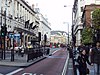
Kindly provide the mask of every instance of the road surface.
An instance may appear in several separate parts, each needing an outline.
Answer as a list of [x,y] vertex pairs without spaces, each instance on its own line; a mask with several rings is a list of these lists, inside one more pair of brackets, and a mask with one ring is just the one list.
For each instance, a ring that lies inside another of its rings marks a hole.
[[66,49],[62,49],[60,50],[59,50],[52,55],[53,56],[48,56],[47,58],[43,60],[28,67],[23,69],[23,70],[20,71],[12,75],[62,75],[63,72],[65,68],[65,63],[68,56],[68,53]]

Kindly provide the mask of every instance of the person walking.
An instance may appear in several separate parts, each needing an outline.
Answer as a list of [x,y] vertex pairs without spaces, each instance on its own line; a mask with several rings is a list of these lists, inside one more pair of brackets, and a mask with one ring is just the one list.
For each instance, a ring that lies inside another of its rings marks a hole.
[[87,63],[90,65],[92,65],[89,60],[87,54],[86,56],[86,51],[87,50],[83,49],[78,57],[77,61],[79,65],[78,70],[79,68],[79,75],[84,75],[88,74],[87,71],[89,72],[89,69],[87,67]]
[[91,62],[95,64],[96,66],[97,64],[97,70],[96,68],[97,75],[100,75],[100,42],[97,42],[96,44],[96,48],[95,46],[91,51]]

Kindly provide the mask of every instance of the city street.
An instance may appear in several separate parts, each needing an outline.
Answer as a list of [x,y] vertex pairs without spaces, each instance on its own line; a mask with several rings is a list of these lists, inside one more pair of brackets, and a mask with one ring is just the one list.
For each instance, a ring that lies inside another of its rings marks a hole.
[[67,55],[68,51],[67,53],[66,49],[63,49],[59,50],[51,56],[50,56],[43,60],[28,67],[13,75],[28,75],[26,74],[33,75],[62,75],[62,73],[64,69],[65,64],[67,57],[68,53]]
[[82,74],[87,75],[100,75],[100,23],[100,0],[49,0],[0,0],[0,75],[78,75]]

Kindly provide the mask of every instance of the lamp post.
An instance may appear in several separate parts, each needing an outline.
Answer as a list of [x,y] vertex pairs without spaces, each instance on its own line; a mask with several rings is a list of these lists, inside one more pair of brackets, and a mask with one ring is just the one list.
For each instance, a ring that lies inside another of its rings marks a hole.
[[[7,0],[5,0],[5,7],[4,16],[5,16],[4,21],[5,25],[4,23],[4,27],[6,27],[6,16],[7,4]],[[4,55],[3,56],[5,60],[5,40],[6,42],[5,38],[6,34],[4,34],[4,40],[3,38],[4,42],[4,50],[3,48]],[[5,30],[4,31],[5,33]]]
[[[63,22],[63,24],[67,24],[68,26],[68,45],[69,43],[69,23],[67,22]],[[72,7],[74,5],[66,5],[65,3],[64,8]]]
[[[1,22],[0,24],[2,28],[2,1],[0,0],[0,10],[1,18],[0,16],[1,20],[0,19]],[[2,36],[1,38],[1,56],[0,54],[1,59],[3,59],[3,55],[2,44]]]
[[68,26],[68,46],[69,44],[69,23],[67,22],[63,22],[63,24],[67,24]]

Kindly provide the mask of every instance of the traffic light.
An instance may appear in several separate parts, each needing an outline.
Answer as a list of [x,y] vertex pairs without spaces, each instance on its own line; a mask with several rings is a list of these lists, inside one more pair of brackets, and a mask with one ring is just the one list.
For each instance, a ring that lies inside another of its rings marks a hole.
[[73,42],[74,47],[76,43],[76,36],[74,35],[72,36]]
[[4,26],[5,30],[5,37],[7,33],[7,28],[8,27]]
[[38,36],[40,42],[41,40],[41,32],[38,32],[39,38]]
[[1,35],[3,38],[4,34],[4,26],[1,26]]
[[47,35],[45,33],[44,38],[44,42],[48,41],[47,40]]
[[77,36],[73,35],[73,42],[76,43],[76,37]]
[[1,26],[1,35],[2,37],[6,36],[7,32],[7,27],[5,26]]

